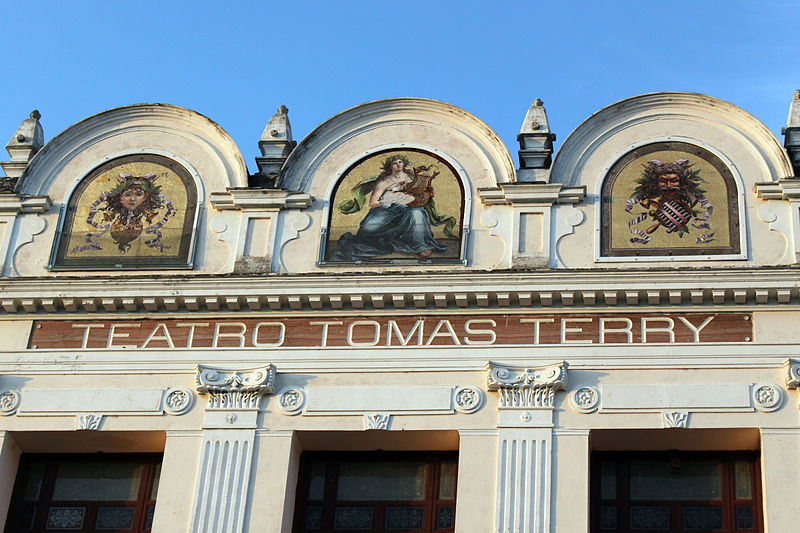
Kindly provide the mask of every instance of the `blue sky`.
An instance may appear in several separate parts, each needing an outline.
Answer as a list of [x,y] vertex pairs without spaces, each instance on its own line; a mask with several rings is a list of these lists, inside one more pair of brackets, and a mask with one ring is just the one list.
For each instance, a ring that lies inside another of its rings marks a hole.
[[558,145],[590,114],[618,100],[646,92],[673,90],[703,92],[739,105],[765,123],[777,136],[785,122],[793,90],[800,88],[800,8],[797,1],[573,1],[551,2],[471,1],[303,1],[221,2],[121,1],[11,3],[0,8],[3,78],[0,84],[0,146],[4,146],[21,120],[34,108],[40,109],[47,139],[85,117],[108,108],[140,102],[163,102],[189,107],[214,119],[234,137],[252,171],[256,170],[257,141],[270,115],[282,104],[288,105],[295,138],[300,139],[333,114],[366,101],[395,96],[418,96],[448,101],[480,117],[500,135],[516,160],[516,136],[528,105],[536,97],[543,98]]

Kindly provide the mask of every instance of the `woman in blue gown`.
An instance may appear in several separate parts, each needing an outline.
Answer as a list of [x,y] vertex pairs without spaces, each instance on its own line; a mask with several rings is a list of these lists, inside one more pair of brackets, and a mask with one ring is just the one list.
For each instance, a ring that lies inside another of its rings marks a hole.
[[[441,252],[447,250],[447,244],[437,242],[432,232],[430,217],[425,205],[415,205],[420,203],[417,197],[409,193],[409,189],[418,184],[416,173],[412,175],[406,172],[409,162],[405,156],[395,155],[386,159],[383,166],[383,172],[374,179],[359,185],[372,188],[368,203],[369,211],[362,221],[356,234],[346,233],[339,239],[337,248],[330,260],[334,262],[354,262],[396,252],[416,254],[420,259],[429,259],[435,250]],[[348,211],[344,204],[339,207],[342,212],[355,212],[351,205]]]

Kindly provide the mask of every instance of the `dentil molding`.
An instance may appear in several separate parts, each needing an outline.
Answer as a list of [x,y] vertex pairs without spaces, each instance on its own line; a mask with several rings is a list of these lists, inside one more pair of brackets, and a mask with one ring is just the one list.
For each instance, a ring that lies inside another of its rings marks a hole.
[[509,307],[540,308],[561,307],[565,308],[598,307],[626,302],[642,311],[651,306],[661,309],[665,306],[742,304],[753,305],[797,305],[800,301],[800,288],[796,287],[797,268],[761,269],[724,269],[724,286],[720,285],[721,269],[693,272],[677,276],[675,270],[653,270],[632,272],[580,271],[580,281],[576,282],[576,273],[559,271],[476,274],[467,272],[454,274],[411,273],[371,275],[330,275],[315,277],[312,285],[307,276],[276,276],[271,278],[243,276],[225,278],[200,276],[172,277],[168,280],[98,276],[84,279],[0,279],[0,315],[37,314],[37,319],[64,312],[106,316],[126,312],[226,312],[336,310],[368,310],[386,302],[401,302],[418,309],[446,308],[453,305],[459,308],[502,308]]

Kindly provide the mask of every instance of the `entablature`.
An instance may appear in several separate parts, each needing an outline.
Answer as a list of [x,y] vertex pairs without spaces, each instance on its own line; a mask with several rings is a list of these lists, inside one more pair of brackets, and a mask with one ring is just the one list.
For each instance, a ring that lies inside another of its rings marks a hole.
[[104,314],[194,312],[314,311],[319,310],[344,311],[370,309],[408,309],[583,308],[634,307],[638,309],[685,306],[800,305],[800,289],[797,284],[797,270],[793,268],[768,269],[708,269],[701,272],[684,270],[547,272],[510,272],[442,274],[418,273],[371,275],[289,276],[216,276],[210,277],[51,279],[33,278],[10,280],[0,283],[0,315],[45,314]]

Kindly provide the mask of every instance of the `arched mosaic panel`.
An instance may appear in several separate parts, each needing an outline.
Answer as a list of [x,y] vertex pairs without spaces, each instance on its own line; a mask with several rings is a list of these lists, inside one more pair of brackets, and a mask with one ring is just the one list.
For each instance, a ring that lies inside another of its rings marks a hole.
[[186,168],[169,158],[152,154],[141,154],[116,158],[96,168],[83,179],[70,198],[62,225],[53,269],[121,269],[133,267],[140,268],[191,268],[191,256],[198,200],[194,182]]
[[415,262],[459,262],[462,254],[462,225],[464,206],[463,188],[455,170],[447,161],[433,153],[414,149],[388,150],[369,155],[357,162],[344,173],[333,192],[327,236],[324,246],[322,263]]
[[602,256],[657,256],[732,255],[740,253],[740,225],[736,186],[731,171],[716,155],[701,147],[683,142],[661,142],[643,146],[631,151],[616,162],[609,171],[602,188],[602,227],[601,232]]

